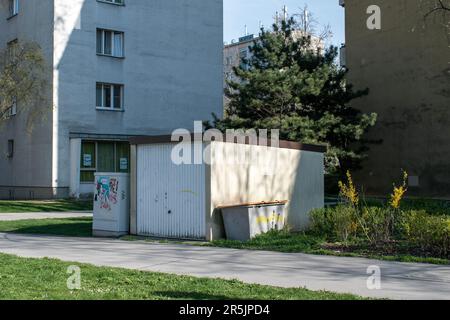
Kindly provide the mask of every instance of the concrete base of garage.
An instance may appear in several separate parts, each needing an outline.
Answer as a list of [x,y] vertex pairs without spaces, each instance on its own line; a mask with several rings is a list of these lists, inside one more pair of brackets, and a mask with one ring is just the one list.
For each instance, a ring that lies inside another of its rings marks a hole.
[[118,238],[122,236],[128,235],[128,232],[117,232],[107,231],[97,230],[93,230],[93,235],[94,237],[105,238]]

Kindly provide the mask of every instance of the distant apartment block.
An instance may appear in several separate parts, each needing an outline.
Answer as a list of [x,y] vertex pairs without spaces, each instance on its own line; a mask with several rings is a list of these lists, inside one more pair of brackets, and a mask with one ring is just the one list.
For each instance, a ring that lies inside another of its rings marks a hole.
[[192,129],[194,120],[209,120],[212,113],[222,115],[222,93],[223,5],[221,0],[166,0],[162,1],[134,0],[4,0],[10,5],[0,7],[0,47],[13,40],[37,42],[42,49],[48,66],[46,96],[51,107],[42,123],[37,124],[31,134],[26,133],[26,117],[22,114],[11,115],[0,133],[0,199],[26,199],[76,197],[93,192],[94,172],[129,172],[129,138],[134,136],[170,134],[176,128]]
[[[251,58],[250,48],[254,45],[256,38],[254,35],[249,35],[242,37],[236,42],[234,41],[230,44],[225,44],[223,51],[223,62],[224,90],[226,87],[226,81],[239,81],[234,72],[234,68],[239,66],[246,67],[243,63],[243,59],[247,59]],[[227,98],[224,96],[224,103],[226,103]]]

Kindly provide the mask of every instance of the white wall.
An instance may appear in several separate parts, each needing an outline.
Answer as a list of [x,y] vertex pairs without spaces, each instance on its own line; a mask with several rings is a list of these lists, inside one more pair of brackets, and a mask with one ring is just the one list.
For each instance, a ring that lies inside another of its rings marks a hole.
[[[288,216],[288,224],[296,230],[304,229],[309,223],[308,213],[315,208],[322,208],[324,204],[324,157],[322,153],[248,145],[242,145],[215,142],[211,143],[211,158],[210,177],[211,201],[210,205],[211,219],[209,223],[209,236],[215,238],[222,236],[220,217],[213,210],[220,206],[233,205],[246,203],[288,200],[287,212]],[[238,152],[248,156],[249,161],[242,163],[233,163],[234,155]]]
[[[324,154],[306,151],[227,143],[212,142],[203,144],[203,151],[206,156],[203,164],[183,164],[178,166],[173,163],[171,156],[176,143],[144,144],[133,146],[137,151],[131,160],[131,221],[131,233],[167,237],[205,238],[209,241],[225,237],[221,214],[216,208],[221,206],[287,200],[287,223],[295,230],[305,229],[309,223],[309,213],[312,209],[324,207]],[[236,154],[251,156],[238,163],[234,162]],[[194,149],[191,149],[191,156],[194,157]],[[167,210],[174,211],[167,215]]]
[[[37,42],[42,49],[47,66],[44,76],[47,81],[47,90],[42,94],[47,97],[46,104],[37,106],[46,112],[44,118],[40,118],[35,121],[32,132],[27,131],[27,123],[28,115],[20,112],[22,103],[18,101],[19,114],[0,124],[0,198],[9,197],[10,186],[23,186],[34,187],[37,194],[41,187],[51,187],[51,170],[52,160],[51,147],[52,143],[51,130],[52,112],[51,114],[52,59],[53,41],[52,36],[53,25],[52,21],[53,11],[53,0],[23,1],[18,15],[9,19],[8,0],[0,0],[0,49],[4,49],[9,41],[17,39],[22,42]],[[6,157],[8,139],[14,139],[14,156],[11,160]],[[15,197],[30,197],[30,190],[16,190]],[[56,190],[46,190],[46,193],[51,195]]]
[[[124,7],[92,1],[77,0],[73,1],[55,0],[55,85],[54,98],[56,102],[55,118],[58,118],[58,127],[55,131],[55,141],[54,152],[58,154],[53,165],[59,186],[69,186],[69,171],[67,167],[69,160],[69,133],[79,133],[100,135],[144,135],[167,134],[178,128],[192,128],[194,120],[206,120],[211,118],[211,112],[222,115],[222,0],[142,0],[128,1]],[[97,81],[125,84],[125,112],[99,111],[95,110],[95,85]],[[97,27],[125,32],[125,59],[96,56],[96,31]]]
[[[221,0],[139,0],[127,1],[125,7],[102,3],[94,0],[35,0],[23,1],[20,14],[12,19],[7,21],[8,0],[0,0],[6,6],[0,8],[0,47],[17,37],[37,41],[43,48],[49,67],[49,113],[41,128],[37,127],[31,136],[25,136],[24,119],[11,120],[0,134],[0,197],[9,192],[10,186],[28,186],[45,187],[53,191],[59,188],[69,195],[71,154],[69,137],[78,138],[85,136],[103,138],[110,135],[119,136],[166,134],[177,128],[192,128],[194,120],[209,120],[212,112],[222,116],[222,89],[223,5]],[[125,85],[125,112],[96,111],[95,106],[95,83],[102,82],[121,83]],[[96,56],[96,28],[106,28],[125,32],[125,60]],[[5,158],[8,139],[15,139],[16,150],[13,162]]]

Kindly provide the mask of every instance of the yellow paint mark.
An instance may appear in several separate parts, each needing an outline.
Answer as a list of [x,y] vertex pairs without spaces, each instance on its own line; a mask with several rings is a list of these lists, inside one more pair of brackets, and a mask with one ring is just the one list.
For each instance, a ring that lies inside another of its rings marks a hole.
[[183,190],[180,192],[184,193],[188,193],[192,194],[196,196],[199,195],[197,193],[191,190]]
[[256,219],[256,223],[261,224],[279,223],[283,223],[284,221],[284,216],[280,214],[276,214],[274,211],[269,217],[264,216],[260,216]]

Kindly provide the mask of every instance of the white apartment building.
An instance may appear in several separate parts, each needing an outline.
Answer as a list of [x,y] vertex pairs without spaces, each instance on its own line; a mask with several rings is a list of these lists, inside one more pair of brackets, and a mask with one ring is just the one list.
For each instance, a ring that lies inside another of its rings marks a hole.
[[73,197],[93,193],[94,172],[129,172],[129,138],[133,136],[170,134],[176,128],[192,129],[194,120],[209,120],[212,113],[222,115],[223,71],[223,5],[221,0],[0,0],[0,47],[14,40],[37,42],[41,47],[48,66],[48,85],[45,93],[51,107],[47,116],[30,133],[26,133],[26,116],[20,113],[9,118],[0,130],[0,199],[33,199]]

